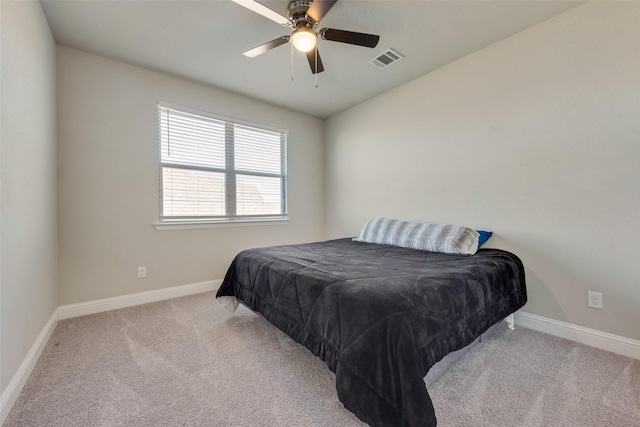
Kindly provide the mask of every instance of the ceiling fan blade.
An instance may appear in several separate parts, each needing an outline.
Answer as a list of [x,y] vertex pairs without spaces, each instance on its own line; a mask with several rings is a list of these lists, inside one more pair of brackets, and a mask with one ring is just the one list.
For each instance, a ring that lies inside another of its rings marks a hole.
[[317,23],[324,17],[337,1],[338,0],[314,0],[314,1],[305,14],[312,19]]
[[328,28],[324,28],[318,33],[323,40],[333,41],[373,48],[377,46],[380,37],[377,35],[368,34]]
[[[317,47],[313,49],[306,53],[307,58],[309,62],[309,64],[311,68],[312,74],[316,74],[324,71],[324,69],[319,52],[318,51]],[[317,62],[316,61],[316,53],[317,55]],[[316,64],[317,64],[317,68],[316,69]]]
[[254,0],[231,0],[234,2],[246,8],[278,23],[283,26],[289,27],[293,25],[292,24],[287,17],[284,16],[261,4]]
[[244,55],[248,57],[254,57],[266,52],[274,48],[284,44],[288,42],[290,37],[288,36],[284,36],[279,38],[278,38],[263,44],[245,52],[244,51]]

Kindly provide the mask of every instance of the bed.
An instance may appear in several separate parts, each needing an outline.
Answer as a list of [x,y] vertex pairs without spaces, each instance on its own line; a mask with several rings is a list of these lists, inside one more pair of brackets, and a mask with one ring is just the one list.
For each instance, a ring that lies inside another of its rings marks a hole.
[[321,242],[245,250],[235,257],[217,294],[218,299],[231,310],[240,302],[259,314],[322,359],[335,374],[338,396],[345,407],[370,426],[436,426],[436,418],[424,379],[432,366],[449,354],[468,346],[495,324],[522,307],[527,300],[523,265],[518,257],[507,251],[496,249],[480,249],[473,255],[440,253],[382,244],[365,243],[346,238]]

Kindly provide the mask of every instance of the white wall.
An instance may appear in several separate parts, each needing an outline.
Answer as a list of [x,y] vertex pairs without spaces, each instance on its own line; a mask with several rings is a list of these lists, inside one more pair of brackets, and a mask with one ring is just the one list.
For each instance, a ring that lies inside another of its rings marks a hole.
[[[329,119],[326,128],[327,231],[330,237],[355,235],[372,216],[383,216],[418,221],[459,224],[495,231],[490,245],[512,251],[521,257],[526,267],[529,302],[523,311],[635,339],[640,339],[640,276],[636,267],[640,259],[640,63],[640,2],[589,2]],[[587,290],[604,292],[604,311],[587,308]]]
[[[128,65],[58,45],[58,120],[59,166],[60,304],[69,304],[222,278],[235,254],[243,248],[319,240],[324,237],[323,121],[204,85]],[[157,101],[163,101],[242,120],[289,130],[288,145],[289,224],[253,227],[157,231],[152,224],[158,221],[159,209],[158,124]],[[137,279],[137,266],[146,266],[148,278]]]
[[31,1],[13,2],[1,1],[0,6],[1,35],[0,110],[0,147],[1,153],[0,178],[0,392],[4,392],[40,333],[58,305],[56,169],[55,44],[39,3]]

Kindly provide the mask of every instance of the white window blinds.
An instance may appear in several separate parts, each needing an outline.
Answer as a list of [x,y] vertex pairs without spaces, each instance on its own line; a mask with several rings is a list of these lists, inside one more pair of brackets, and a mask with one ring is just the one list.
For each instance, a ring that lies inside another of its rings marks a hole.
[[286,213],[286,131],[269,129],[175,106],[160,103],[158,108],[159,114],[160,164],[160,217],[162,221],[183,220],[217,220],[244,218],[285,217]]

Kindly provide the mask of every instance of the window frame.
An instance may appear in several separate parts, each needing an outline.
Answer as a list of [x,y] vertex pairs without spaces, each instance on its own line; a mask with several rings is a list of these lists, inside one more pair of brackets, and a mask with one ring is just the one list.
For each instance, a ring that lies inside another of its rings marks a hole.
[[[161,101],[157,102],[158,125],[158,134],[157,139],[159,174],[159,221],[153,225],[159,230],[173,229],[200,228],[288,224],[289,220],[288,215],[287,148],[288,130],[227,117],[166,102]],[[224,151],[225,163],[224,168],[195,165],[189,165],[163,161],[162,152],[161,114],[162,109],[174,110],[181,113],[199,116],[222,122],[225,130],[225,146]],[[164,189],[163,168],[169,168],[220,173],[225,173],[225,215],[191,216],[165,216],[163,199]],[[281,173],[246,171],[235,168],[235,152],[236,144],[234,132],[236,125],[280,134],[280,141]],[[236,214],[236,204],[237,196],[236,179],[238,175],[274,178],[280,179],[281,208],[279,214],[241,215]]]

